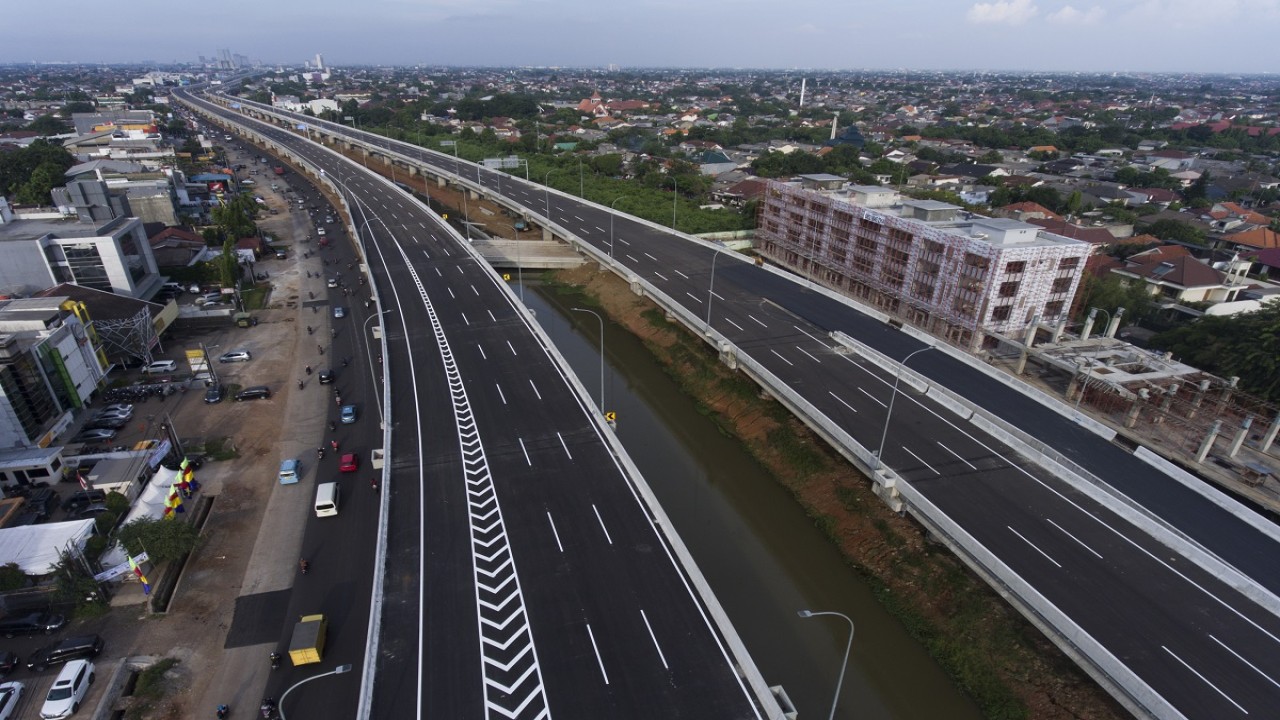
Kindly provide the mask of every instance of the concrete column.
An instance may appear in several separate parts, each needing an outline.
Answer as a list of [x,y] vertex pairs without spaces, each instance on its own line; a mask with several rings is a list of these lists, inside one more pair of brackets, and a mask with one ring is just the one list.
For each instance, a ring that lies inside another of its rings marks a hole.
[[1053,330],[1051,342],[1055,344],[1058,343],[1065,330],[1067,322],[1065,318],[1063,318],[1058,323]]
[[1130,408],[1126,414],[1124,425],[1127,428],[1132,428],[1135,426],[1144,402],[1148,396],[1147,390],[1139,390],[1139,397],[1135,398]]
[[[1173,400],[1179,389],[1179,385],[1175,382],[1165,391],[1161,406],[1161,410],[1166,414],[1172,405]],[[1164,414],[1162,414],[1156,418],[1156,423],[1160,424],[1164,422]]]
[[720,344],[719,360],[727,367],[732,370],[738,369],[738,364],[736,358],[736,354],[731,343],[725,342]]
[[437,183],[438,187],[443,188],[447,188],[447,182],[445,177],[442,175],[436,178]]
[[1246,417],[1241,424],[1241,426],[1231,444],[1228,456],[1234,458],[1237,456],[1244,442],[1247,437],[1253,421],[1253,417]]
[[1215,420],[1197,452],[1196,459],[1197,464],[1203,463],[1212,448],[1217,435],[1220,431],[1222,422],[1219,420]]
[[541,230],[542,230],[542,240],[547,241],[551,241],[555,240],[554,233],[552,229],[548,227],[544,226]]
[[1119,326],[1121,320],[1125,312],[1125,308],[1118,308],[1114,316],[1108,326],[1106,333],[1106,337],[1110,338],[1114,338]]
[[1272,422],[1271,425],[1264,436],[1259,448],[1260,452],[1267,453],[1274,442],[1280,429],[1280,414],[1279,412]]

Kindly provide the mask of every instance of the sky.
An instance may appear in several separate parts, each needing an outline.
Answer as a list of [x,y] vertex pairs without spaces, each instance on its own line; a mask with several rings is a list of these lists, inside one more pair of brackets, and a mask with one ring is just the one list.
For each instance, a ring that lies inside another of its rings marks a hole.
[[135,0],[108,12],[83,0],[64,0],[64,15],[80,22],[59,22],[37,3],[11,3],[0,22],[0,62],[190,62],[224,48],[267,63],[297,64],[322,52],[328,65],[391,64],[604,67],[745,67],[754,68],[996,70],[1263,73],[1280,71],[1280,57],[1273,50],[1280,23],[1280,0],[822,0],[276,0],[253,2],[229,0],[214,4]]

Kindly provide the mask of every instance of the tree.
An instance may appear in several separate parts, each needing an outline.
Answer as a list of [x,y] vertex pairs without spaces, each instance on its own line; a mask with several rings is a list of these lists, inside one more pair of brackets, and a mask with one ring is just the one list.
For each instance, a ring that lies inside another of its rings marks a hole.
[[1150,313],[1153,307],[1152,297],[1147,284],[1143,281],[1131,281],[1113,273],[1109,273],[1102,277],[1086,274],[1080,289],[1082,299],[1079,306],[1083,316],[1092,308],[1099,308],[1109,313],[1114,317],[1118,308],[1125,308],[1126,312],[1122,320],[1122,325],[1138,323]]
[[1171,351],[1184,362],[1220,376],[1238,376],[1244,389],[1271,402],[1280,401],[1280,305],[1272,304],[1258,311],[1230,316],[1206,316],[1191,324],[1162,333],[1152,339],[1152,346]]
[[45,136],[67,134],[71,129],[69,126],[54,115],[43,115],[28,124],[27,129],[37,132]]
[[1147,225],[1140,226],[1140,232],[1153,235],[1163,240],[1198,245],[1204,245],[1205,233],[1201,230],[1181,221],[1166,218]]
[[980,156],[976,161],[980,164],[998,164],[1003,162],[1003,155],[997,150],[993,149]]
[[197,547],[201,539],[198,529],[190,523],[174,519],[150,518],[140,518],[121,527],[116,535],[120,542],[132,556],[146,551],[153,562],[159,562],[180,559]]
[[16,590],[30,585],[31,581],[16,562],[10,562],[0,567],[0,592]]
[[0,195],[9,195],[17,202],[27,204],[42,204],[48,202],[50,189],[65,183],[64,172],[75,164],[75,158],[62,147],[41,139],[16,152],[0,153]]

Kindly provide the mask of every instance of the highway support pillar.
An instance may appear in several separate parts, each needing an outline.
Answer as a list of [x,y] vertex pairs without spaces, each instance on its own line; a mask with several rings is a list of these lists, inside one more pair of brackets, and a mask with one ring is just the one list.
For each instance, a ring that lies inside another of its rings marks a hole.
[[719,342],[719,360],[727,367],[732,370],[738,370],[738,365],[733,344],[726,341]]
[[1259,448],[1260,452],[1265,453],[1269,451],[1271,446],[1275,442],[1278,432],[1280,432],[1280,414],[1279,412],[1272,422],[1269,428],[1263,438]]
[[1203,463],[1213,446],[1222,424],[1222,420],[1215,420],[1197,452],[1196,459],[1197,464]]
[[1243,421],[1232,442],[1227,456],[1234,459],[1238,454],[1244,442],[1247,437],[1253,421],[1253,417],[1246,417]]
[[1135,397],[1130,408],[1126,414],[1124,427],[1129,428],[1135,427],[1143,405],[1144,397]]

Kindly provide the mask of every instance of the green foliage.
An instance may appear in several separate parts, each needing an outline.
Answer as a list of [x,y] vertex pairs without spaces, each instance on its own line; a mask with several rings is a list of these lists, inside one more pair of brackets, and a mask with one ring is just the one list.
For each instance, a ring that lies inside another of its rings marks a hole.
[[1184,222],[1173,219],[1161,219],[1149,224],[1141,225],[1136,229],[1141,233],[1149,234],[1166,241],[1175,241],[1198,245],[1205,245],[1205,232]]
[[91,615],[102,612],[107,606],[107,599],[101,592],[96,582],[80,560],[63,551],[54,567],[54,597],[57,601],[75,605],[77,614]]
[[1091,308],[1099,308],[1114,317],[1118,308],[1125,308],[1126,312],[1122,319],[1122,326],[1139,322],[1151,312],[1154,306],[1148,285],[1142,281],[1130,281],[1111,272],[1100,278],[1090,274],[1086,274],[1079,290],[1082,298],[1080,305],[1082,318]]
[[1181,183],[1163,168],[1157,168],[1149,172],[1141,171],[1131,166],[1116,171],[1115,176],[1116,182],[1132,187],[1147,188],[1160,188],[1172,190],[1181,190]]
[[166,695],[168,688],[165,682],[165,676],[172,668],[178,664],[178,660],[171,658],[164,658],[139,673],[132,695],[133,701],[130,705],[127,716],[131,720],[141,720],[150,716],[157,703]]
[[222,238],[233,240],[255,236],[259,233],[255,221],[259,207],[250,194],[241,194],[235,196],[224,204],[213,208],[211,214],[212,220],[222,233]]
[[178,559],[189,553],[197,547],[200,541],[199,530],[193,525],[180,519],[146,518],[139,518],[121,527],[117,534],[118,541],[133,555],[146,551],[154,563]]
[[61,146],[41,139],[18,151],[0,154],[0,195],[9,196],[15,203],[35,205],[47,204],[51,201],[50,192],[53,188],[65,184],[64,172],[75,164],[75,158]]
[[71,128],[68,124],[57,118],[57,116],[51,114],[41,116],[29,124],[26,129],[38,132],[44,136],[65,134],[70,132]]
[[10,562],[0,567],[0,592],[11,591],[25,587],[30,584],[30,580],[22,570],[18,564],[14,562]]
[[1230,316],[1206,316],[1191,324],[1167,331],[1153,338],[1152,345],[1163,350],[1171,351],[1184,362],[1220,376],[1238,376],[1244,389],[1271,402],[1280,402],[1280,304],[1272,304],[1258,311]]
[[92,102],[84,101],[76,101],[68,103],[61,108],[60,114],[68,118],[77,113],[90,113],[95,112],[96,108]]

